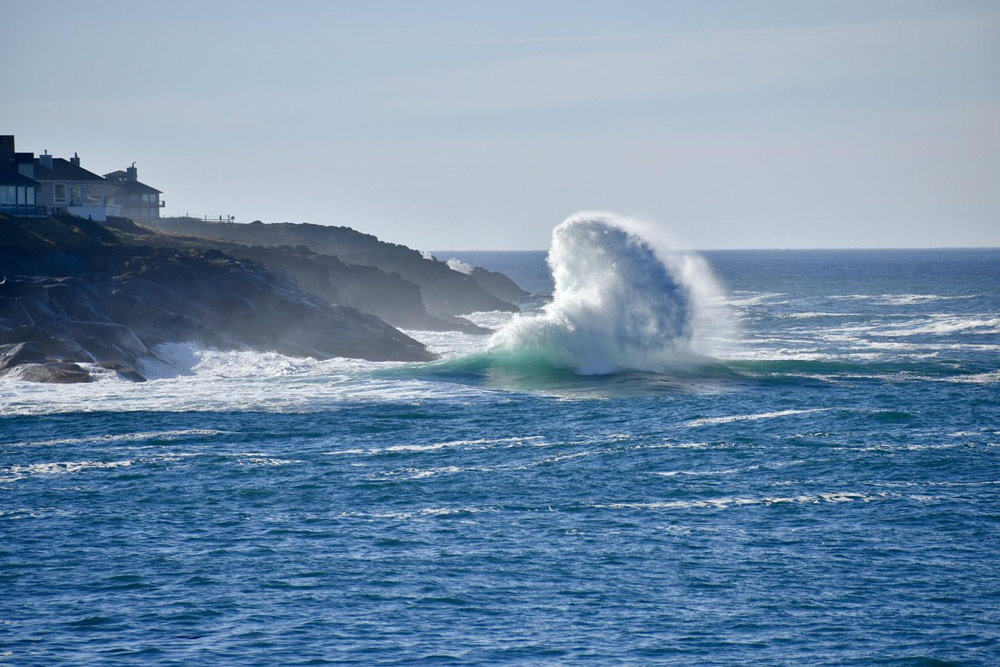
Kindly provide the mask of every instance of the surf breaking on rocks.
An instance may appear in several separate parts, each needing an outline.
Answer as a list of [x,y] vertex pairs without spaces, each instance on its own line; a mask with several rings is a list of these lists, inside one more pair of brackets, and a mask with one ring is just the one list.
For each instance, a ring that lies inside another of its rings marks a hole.
[[711,354],[712,330],[728,326],[721,308],[721,289],[704,260],[699,255],[674,251],[658,243],[653,234],[636,222],[613,214],[584,212],[575,214],[555,228],[547,260],[554,280],[553,300],[538,314],[517,316],[492,337],[488,350],[495,363],[519,365],[542,365],[586,375],[607,374],[622,371],[666,372],[700,364]]

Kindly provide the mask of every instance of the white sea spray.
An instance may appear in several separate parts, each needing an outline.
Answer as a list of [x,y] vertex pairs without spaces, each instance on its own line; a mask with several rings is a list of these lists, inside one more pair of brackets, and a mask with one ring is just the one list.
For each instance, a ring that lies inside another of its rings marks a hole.
[[587,375],[610,373],[623,370],[660,372],[698,362],[712,353],[712,338],[721,329],[730,327],[718,284],[703,258],[694,253],[675,251],[656,241],[656,236],[639,223],[607,213],[576,213],[554,229],[548,260],[555,286],[552,300],[541,313],[516,317],[492,338],[489,348],[500,362],[541,363]]
[[457,258],[452,258],[446,261],[449,268],[455,271],[469,275],[473,274],[474,267],[467,263]]

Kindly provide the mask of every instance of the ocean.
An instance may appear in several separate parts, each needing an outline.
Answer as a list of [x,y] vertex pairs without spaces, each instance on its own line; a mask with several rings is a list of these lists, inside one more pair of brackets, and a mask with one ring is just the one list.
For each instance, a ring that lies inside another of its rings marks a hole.
[[[557,268],[568,291],[559,312],[510,326],[508,313],[478,313],[472,320],[507,332],[495,340],[456,333],[409,332],[443,357],[427,364],[295,359],[269,353],[211,351],[188,345],[165,346],[151,382],[54,386],[0,380],[0,665],[531,664],[1000,665],[1000,250],[717,251],[659,270],[645,248],[627,244],[581,260],[569,243]],[[543,253],[434,253],[503,272],[543,296],[555,290]],[[700,340],[698,355],[683,355],[671,341],[680,336]],[[572,283],[580,274],[615,275],[599,286]]]

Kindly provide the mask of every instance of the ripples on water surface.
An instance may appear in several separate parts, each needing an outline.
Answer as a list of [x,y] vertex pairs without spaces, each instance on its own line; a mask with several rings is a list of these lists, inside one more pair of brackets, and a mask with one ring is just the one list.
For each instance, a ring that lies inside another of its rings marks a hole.
[[[568,373],[492,367],[479,354],[486,341],[457,334],[414,334],[447,355],[442,362],[417,366],[295,360],[274,355],[213,353],[180,346],[164,351],[182,373],[137,386],[106,380],[87,386],[0,385],[0,664],[179,664],[462,663],[995,664],[999,661],[1000,367],[1000,253],[993,251],[710,253],[740,324],[740,344],[724,341],[721,362],[686,373],[579,377]],[[537,291],[545,291],[543,254],[456,255],[468,261],[504,270]],[[483,313],[480,322],[498,324],[504,315]]]

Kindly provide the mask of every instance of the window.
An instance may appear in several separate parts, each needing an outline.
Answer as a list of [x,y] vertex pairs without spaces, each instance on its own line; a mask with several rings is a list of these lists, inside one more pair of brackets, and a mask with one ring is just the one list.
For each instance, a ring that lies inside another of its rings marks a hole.
[[102,188],[94,184],[87,184],[83,186],[84,200],[84,205],[91,206],[96,206],[103,205]]
[[4,185],[0,187],[0,206],[12,206],[16,204],[15,186],[8,186]]
[[82,200],[81,185],[70,185],[69,191],[70,199],[70,206],[78,206],[82,205]]
[[27,204],[29,207],[33,207],[36,205],[36,201],[35,197],[36,193],[34,187],[28,187],[26,191],[27,191]]
[[53,185],[53,199],[54,203],[65,203],[66,199],[66,188],[65,184],[58,183]]

